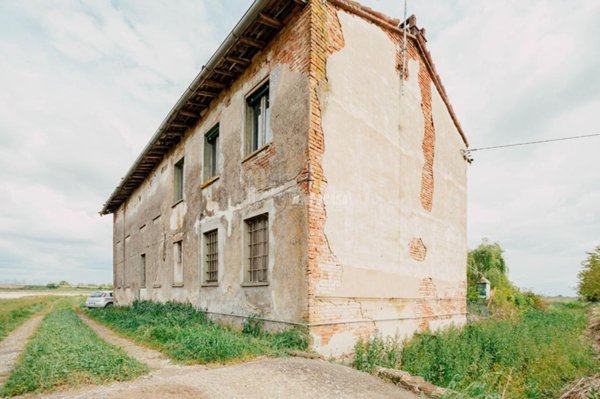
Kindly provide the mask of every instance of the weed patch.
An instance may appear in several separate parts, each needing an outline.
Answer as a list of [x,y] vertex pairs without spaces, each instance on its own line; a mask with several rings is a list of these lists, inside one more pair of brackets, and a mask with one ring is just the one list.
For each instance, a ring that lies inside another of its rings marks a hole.
[[147,372],[148,368],[129,356],[121,350],[103,341],[88,327],[82,322],[68,306],[72,305],[73,300],[65,300],[61,309],[54,310],[46,316],[38,331],[34,334],[0,394],[6,396],[12,396],[30,392],[40,392],[61,386],[85,384],[98,384],[114,381],[128,380]]
[[370,371],[376,366],[400,368],[440,386],[450,388],[463,394],[467,397],[480,398],[497,398],[503,391],[506,398],[531,398],[556,397],[560,391],[569,381],[600,371],[591,342],[584,334],[587,323],[584,306],[576,304],[554,304],[547,310],[528,310],[517,318],[501,320],[493,319],[475,322],[462,328],[451,328],[442,332],[418,334],[401,348],[397,341],[387,340],[375,337],[366,342],[359,342],[356,347],[355,368]]
[[306,350],[308,346],[308,334],[305,330],[296,328],[276,333],[263,332],[262,322],[255,318],[245,324],[243,333],[208,320],[205,313],[195,309],[192,305],[172,302],[158,303],[147,301],[137,301],[130,307],[116,307],[108,309],[94,309],[87,311],[91,317],[109,326],[133,340],[157,349],[174,359],[186,363],[207,363],[249,359],[261,355],[278,356],[285,355],[287,350]]

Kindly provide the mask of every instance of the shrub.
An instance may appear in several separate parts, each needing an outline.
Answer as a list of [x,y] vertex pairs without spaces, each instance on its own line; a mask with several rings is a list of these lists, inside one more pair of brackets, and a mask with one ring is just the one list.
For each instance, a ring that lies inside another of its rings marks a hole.
[[359,340],[355,346],[355,350],[354,367],[359,370],[363,371],[370,372],[376,367],[396,368],[400,363],[401,353],[401,349],[399,341],[397,337],[388,337],[384,339],[380,335],[376,335],[366,340]]
[[256,337],[264,333],[264,320],[260,319],[260,315],[254,314],[256,315],[252,315],[245,320],[242,325],[242,333],[251,335]]

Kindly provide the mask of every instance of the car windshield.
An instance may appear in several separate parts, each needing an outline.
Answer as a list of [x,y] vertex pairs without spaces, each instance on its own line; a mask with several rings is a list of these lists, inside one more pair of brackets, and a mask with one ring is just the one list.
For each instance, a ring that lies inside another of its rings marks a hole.
[[95,292],[90,295],[91,298],[103,297],[103,293],[99,292]]

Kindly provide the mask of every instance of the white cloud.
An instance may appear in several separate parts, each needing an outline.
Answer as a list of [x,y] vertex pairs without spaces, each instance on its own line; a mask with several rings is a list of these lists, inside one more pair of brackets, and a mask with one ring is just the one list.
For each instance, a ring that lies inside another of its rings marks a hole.
[[[0,205],[0,279],[54,280],[69,276],[78,281],[111,281],[111,218],[100,218],[95,214],[189,82],[247,8],[252,0],[178,0],[165,5],[164,1],[9,1],[0,2],[0,188],[8,196]],[[419,25],[427,29],[428,45],[448,93],[473,147],[597,132],[594,123],[600,104],[600,49],[593,40],[600,35],[600,3],[594,0],[478,1],[409,0],[409,13],[417,13]],[[520,285],[548,293],[571,293],[583,254],[597,244],[600,227],[600,168],[596,167],[600,139],[475,153],[476,162],[469,169],[469,243],[475,247],[483,236],[500,242],[505,248],[513,279]],[[396,17],[402,14],[402,1],[363,0],[367,4]]]
[[[473,147],[477,147],[583,134],[599,133],[594,122],[600,106],[600,79],[596,78],[600,65],[600,49],[593,40],[600,35],[600,3],[592,0],[566,1],[545,0],[529,1],[459,1],[408,0],[409,12],[417,15],[418,24],[427,29],[428,46],[460,120]],[[499,241],[506,250],[512,277],[518,284],[548,294],[572,294],[581,261],[587,251],[600,243],[600,203],[599,199],[600,170],[597,166],[599,139],[473,153],[476,162],[469,169],[469,243],[475,247],[483,236]],[[397,16],[402,16],[402,3],[379,0],[364,0],[367,4]]]

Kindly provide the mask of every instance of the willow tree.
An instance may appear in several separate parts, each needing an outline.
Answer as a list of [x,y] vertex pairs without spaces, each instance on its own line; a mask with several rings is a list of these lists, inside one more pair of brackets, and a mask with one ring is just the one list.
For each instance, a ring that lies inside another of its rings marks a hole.
[[578,292],[580,296],[589,301],[600,301],[600,244],[591,252],[587,252],[587,258],[582,263],[583,268],[578,275],[579,282],[578,287]]
[[503,254],[504,251],[497,242],[491,242],[487,239],[483,239],[481,244],[476,248],[468,252],[467,267],[467,277],[468,287],[475,287],[481,277],[486,277],[490,282],[492,287],[503,287],[511,285],[507,277],[508,269]]

